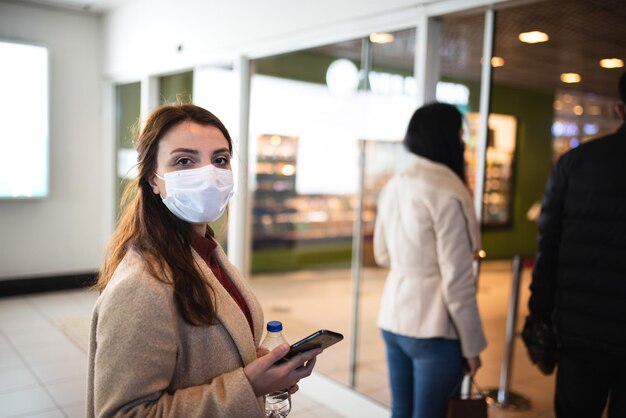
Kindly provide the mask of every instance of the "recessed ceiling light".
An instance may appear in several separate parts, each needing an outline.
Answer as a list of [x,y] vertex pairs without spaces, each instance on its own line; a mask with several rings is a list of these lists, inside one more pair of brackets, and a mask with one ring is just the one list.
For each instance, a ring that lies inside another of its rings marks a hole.
[[505,61],[502,57],[494,56],[493,56],[491,60],[491,63],[492,67],[501,67],[505,65]]
[[369,35],[369,38],[372,43],[384,44],[393,42],[395,38],[393,34],[384,32],[374,32]]
[[579,105],[575,105],[573,109],[574,114],[579,116],[583,114],[584,112],[583,106]]
[[620,59],[616,58],[606,58],[601,60],[600,61],[600,66],[604,68],[610,69],[615,68],[620,68],[624,66],[624,61]]
[[561,82],[572,84],[570,83],[578,83],[581,81],[581,77],[579,74],[575,73],[562,73],[560,77]]
[[548,34],[543,32],[537,31],[533,31],[529,32],[520,33],[518,37],[521,42],[528,43],[532,44],[537,43],[545,42],[549,40]]

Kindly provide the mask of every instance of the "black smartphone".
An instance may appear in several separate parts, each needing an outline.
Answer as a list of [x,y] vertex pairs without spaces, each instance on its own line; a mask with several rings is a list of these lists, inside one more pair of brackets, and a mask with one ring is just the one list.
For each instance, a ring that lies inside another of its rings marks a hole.
[[320,330],[291,345],[289,352],[281,359],[277,362],[283,362],[292,358],[298,354],[312,349],[319,348],[325,349],[335,344],[343,339],[343,335],[339,333],[327,330]]

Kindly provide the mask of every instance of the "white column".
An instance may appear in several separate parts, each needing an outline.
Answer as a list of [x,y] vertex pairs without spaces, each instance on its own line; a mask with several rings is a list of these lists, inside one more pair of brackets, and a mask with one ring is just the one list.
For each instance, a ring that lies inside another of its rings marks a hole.
[[141,79],[140,86],[140,117],[141,125],[143,125],[151,111],[159,105],[159,79],[155,76],[146,76]]
[[111,81],[105,80],[102,84],[102,99],[101,118],[102,124],[101,128],[102,132],[102,159],[101,157],[102,171],[101,182],[100,186],[104,193],[106,205],[103,213],[101,234],[101,243],[103,250],[113,233],[116,225],[116,212],[118,204],[115,198],[116,176],[116,153],[117,149],[115,129],[115,109],[116,103],[115,99],[116,87]]
[[229,208],[228,231],[228,243],[227,252],[230,260],[246,278],[249,274],[250,268],[251,237],[250,228],[250,217],[252,200],[250,194],[248,182],[249,176],[249,121],[250,99],[250,60],[243,56],[236,60],[234,70],[239,78],[239,125],[236,138],[238,138],[234,155],[233,168],[235,176],[236,191]]
[[419,13],[416,35],[416,46],[414,70],[417,87],[417,101],[416,106],[420,107],[425,104],[436,100],[436,86],[440,76],[440,68],[439,51],[441,39],[441,22],[436,18],[429,17],[426,13],[426,10],[423,6]]
[[481,76],[480,101],[479,107],[480,111],[479,128],[477,142],[476,146],[477,158],[475,178],[474,203],[476,213],[479,223],[482,219],[482,214],[484,186],[486,162],[486,155],[488,132],[488,119],[490,111],[491,80],[492,74],[491,58],[493,54],[495,18],[495,11],[489,8],[485,13],[483,53]]

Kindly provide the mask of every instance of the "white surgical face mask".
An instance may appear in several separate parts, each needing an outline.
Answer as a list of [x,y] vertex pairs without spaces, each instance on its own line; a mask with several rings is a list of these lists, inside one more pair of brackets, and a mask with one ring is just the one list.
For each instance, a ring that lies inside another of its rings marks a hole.
[[224,212],[233,193],[234,185],[232,171],[217,168],[211,164],[200,168],[176,171],[167,173],[162,177],[155,173],[160,178],[164,180],[167,197],[162,199],[167,208],[177,217],[191,223],[207,223],[218,219]]

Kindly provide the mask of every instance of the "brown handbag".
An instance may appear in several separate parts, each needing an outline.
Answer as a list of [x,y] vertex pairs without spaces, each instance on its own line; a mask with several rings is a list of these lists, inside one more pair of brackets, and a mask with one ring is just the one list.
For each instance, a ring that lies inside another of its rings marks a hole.
[[[488,406],[480,388],[472,378],[471,380],[471,386],[477,390],[474,394],[470,394],[469,398],[461,398],[457,395],[449,397],[447,405],[447,411],[446,418],[488,418]],[[457,392],[462,381],[457,386],[453,392]]]

